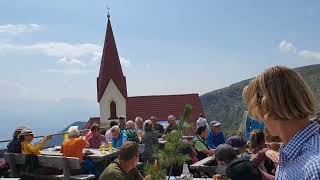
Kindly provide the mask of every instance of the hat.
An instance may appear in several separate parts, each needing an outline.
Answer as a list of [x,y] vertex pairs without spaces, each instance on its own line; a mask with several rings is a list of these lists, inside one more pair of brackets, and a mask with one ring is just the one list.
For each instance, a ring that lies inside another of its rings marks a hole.
[[127,118],[123,115],[122,115],[118,118],[121,119],[125,119]]
[[221,123],[215,120],[214,120],[210,122],[210,127],[213,127],[211,126],[215,127],[221,125]]
[[27,135],[34,135],[32,131],[30,129],[24,128],[23,130],[22,128],[20,135],[24,135],[22,136]]
[[28,128],[24,126],[20,126],[16,128],[15,131],[17,132],[21,132],[22,130]]
[[237,156],[236,152],[233,147],[227,144],[220,144],[215,150],[215,156],[217,160],[230,162],[230,161],[234,160]]
[[237,158],[229,164],[226,170],[226,175],[233,180],[242,180],[246,179],[255,180],[261,180],[262,178],[260,172],[258,168],[254,166],[250,160],[241,158]]
[[241,148],[246,145],[246,143],[240,136],[236,135],[229,137],[226,141],[226,143],[233,147],[236,151],[237,150]]
[[197,129],[202,126],[204,126],[208,127],[208,123],[206,119],[201,117],[199,118],[198,119],[196,123],[196,129]]

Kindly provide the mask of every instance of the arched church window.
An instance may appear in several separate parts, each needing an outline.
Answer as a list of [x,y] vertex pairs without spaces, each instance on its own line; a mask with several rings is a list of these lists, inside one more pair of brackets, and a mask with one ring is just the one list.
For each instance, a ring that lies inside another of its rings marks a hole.
[[116,104],[113,100],[110,104],[110,118],[108,119],[119,119],[117,118],[116,109]]

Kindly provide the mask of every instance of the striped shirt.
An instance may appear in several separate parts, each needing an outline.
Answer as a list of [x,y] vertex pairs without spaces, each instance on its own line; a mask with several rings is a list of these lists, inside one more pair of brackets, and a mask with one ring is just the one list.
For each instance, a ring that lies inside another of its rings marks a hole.
[[280,163],[277,168],[276,175],[276,180],[293,180],[297,179],[302,180],[320,180],[320,125],[317,123],[311,123],[308,127],[304,129],[299,132],[293,137],[288,144],[283,144],[280,149]]

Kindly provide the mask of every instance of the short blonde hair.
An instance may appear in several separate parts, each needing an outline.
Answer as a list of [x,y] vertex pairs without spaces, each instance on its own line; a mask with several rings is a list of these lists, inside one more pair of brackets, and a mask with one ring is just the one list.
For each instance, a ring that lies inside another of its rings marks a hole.
[[249,114],[254,117],[258,119],[273,118],[271,119],[280,120],[305,119],[315,112],[315,105],[314,98],[310,89],[307,85],[303,79],[298,73],[291,69],[281,66],[276,66],[268,69],[264,72],[256,77],[255,79],[251,80],[248,86],[244,88],[243,95],[244,101],[249,110]]

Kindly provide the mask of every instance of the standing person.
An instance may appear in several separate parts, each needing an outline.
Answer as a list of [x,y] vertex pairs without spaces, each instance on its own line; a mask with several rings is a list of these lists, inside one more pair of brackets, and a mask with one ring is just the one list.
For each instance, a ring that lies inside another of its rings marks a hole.
[[20,141],[19,136],[22,130],[26,128],[26,127],[21,126],[17,128],[16,129],[13,135],[13,139],[11,140],[7,146],[7,152],[10,153],[22,153],[21,146],[21,139]]
[[114,125],[115,126],[119,124],[115,121],[111,121],[110,124],[110,129],[106,131],[108,132],[105,133],[106,142],[111,142],[112,140],[112,136],[111,129]]
[[36,145],[32,144],[33,138],[34,140],[34,135],[32,131],[29,129],[26,128],[21,131],[20,135],[22,138],[21,148],[22,150],[22,154],[27,155],[39,155],[41,150],[44,148],[46,142],[52,139],[52,136],[50,135],[45,137]]
[[285,67],[280,66],[276,66],[268,69],[250,82],[244,93],[244,99],[249,111],[249,114],[258,119],[262,120],[270,132],[274,136],[279,136],[283,142],[280,149],[280,162],[276,172],[276,179],[288,180],[295,179],[304,179],[313,180],[320,179],[320,124],[309,121],[309,116],[313,114],[315,110],[315,104],[313,96],[310,89],[300,75],[295,71]]
[[119,159],[109,165],[103,172],[100,177],[99,180],[142,180],[144,179],[136,167],[139,160],[139,146],[137,143],[133,142],[129,141],[131,142],[127,142],[120,148],[120,152]]
[[133,141],[137,143],[139,143],[140,140],[139,139],[136,132],[135,131],[136,124],[132,120],[128,120],[130,121],[127,121],[126,125],[127,129],[123,131],[125,132],[123,133],[125,133],[127,137],[127,141]]
[[116,125],[111,128],[111,132],[113,137],[112,138],[112,147],[117,148],[117,149],[121,147],[123,143],[127,141],[127,138],[124,132],[120,130],[120,127]]
[[100,148],[101,144],[106,143],[106,139],[104,135],[100,134],[100,129],[99,124],[93,124],[90,129],[90,131],[85,137],[85,139],[88,143],[90,148],[94,148],[96,149]]
[[142,142],[145,146],[144,153],[143,151],[142,158],[144,160],[145,164],[146,162],[153,163],[155,159],[153,156],[154,153],[157,147],[159,146],[158,135],[153,129],[153,124],[151,120],[146,120],[144,124],[145,133],[144,134],[142,138]]
[[221,123],[215,120],[213,120],[210,124],[210,131],[207,139],[206,140],[207,143],[210,148],[213,149],[217,147],[218,145],[223,144],[225,143],[225,139],[224,134],[221,130]]
[[138,115],[135,119],[136,127],[135,131],[138,133],[139,131],[143,132],[144,130],[143,129],[144,123],[143,119],[139,116]]
[[177,130],[176,117],[174,115],[170,115],[169,117],[168,115],[168,124],[169,124],[165,132],[165,134],[167,134],[173,131],[173,130]]
[[126,128],[126,120],[125,116],[120,116],[119,119],[119,126],[121,130],[125,130]]
[[201,126],[197,129],[196,133],[197,135],[193,138],[194,146],[195,149],[197,153],[197,156],[198,160],[201,160],[209,156],[213,156],[215,152],[214,150],[209,148],[205,140],[207,138],[208,134],[208,130],[206,126]]
[[164,129],[162,125],[157,122],[157,117],[153,116],[151,116],[150,119],[152,121],[154,128],[159,134],[158,136],[161,137],[164,133]]

